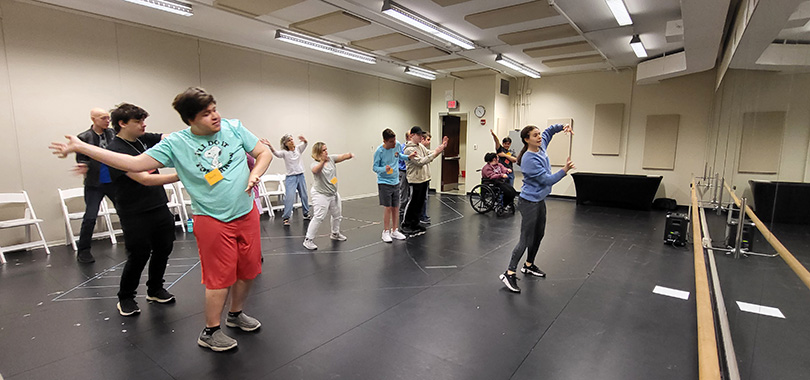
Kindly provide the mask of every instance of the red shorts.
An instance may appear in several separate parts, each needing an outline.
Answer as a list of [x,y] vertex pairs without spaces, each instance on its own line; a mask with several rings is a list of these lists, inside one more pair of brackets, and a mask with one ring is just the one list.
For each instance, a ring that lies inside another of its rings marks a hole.
[[194,233],[197,243],[202,269],[202,283],[209,289],[219,289],[226,288],[234,284],[237,279],[251,280],[258,276],[261,272],[261,243],[259,215],[255,205],[250,213],[229,222],[223,222],[209,216],[201,215],[194,215]]

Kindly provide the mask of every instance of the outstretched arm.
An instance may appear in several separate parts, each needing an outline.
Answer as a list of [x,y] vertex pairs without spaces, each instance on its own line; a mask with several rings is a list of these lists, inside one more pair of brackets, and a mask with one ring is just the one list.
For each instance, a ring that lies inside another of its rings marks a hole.
[[147,172],[143,172],[131,173],[129,172],[125,174],[133,180],[145,186],[158,186],[179,181],[177,174],[150,174]]
[[354,154],[352,153],[344,153],[346,154],[339,155],[337,159],[336,158],[335,163],[339,163],[346,160],[353,158],[354,158]]
[[66,135],[67,143],[61,142],[52,142],[49,147],[58,158],[64,158],[71,153],[83,154],[95,160],[120,170],[128,172],[142,172],[164,167],[161,163],[150,156],[145,154],[134,156],[118,153],[88,144],[74,136]]

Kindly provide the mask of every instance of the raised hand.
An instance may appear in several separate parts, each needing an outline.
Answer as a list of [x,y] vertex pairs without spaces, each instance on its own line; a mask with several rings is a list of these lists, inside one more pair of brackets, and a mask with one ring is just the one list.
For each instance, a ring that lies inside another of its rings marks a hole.
[[53,152],[52,153],[60,158],[65,158],[68,154],[76,152],[80,144],[84,143],[75,136],[69,135],[65,135],[65,137],[68,141],[67,143],[61,142],[52,142],[49,147]]
[[270,141],[265,138],[261,138],[260,141],[263,144],[267,146],[271,149],[273,149],[272,145],[271,145]]
[[572,127],[570,124],[567,124],[563,126],[563,132],[573,136],[574,134]]
[[575,165],[570,158],[567,158],[567,161],[564,167],[563,166],[563,170],[567,173],[572,169],[576,169]]

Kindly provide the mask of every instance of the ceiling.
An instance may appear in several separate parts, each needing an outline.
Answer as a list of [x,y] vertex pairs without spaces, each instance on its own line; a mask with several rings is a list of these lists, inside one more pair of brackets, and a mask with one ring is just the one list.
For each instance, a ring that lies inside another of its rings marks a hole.
[[[737,0],[624,0],[634,23],[620,28],[604,0],[402,0],[398,3],[475,42],[476,49],[465,50],[447,44],[382,13],[383,0],[207,0],[185,1],[193,5],[194,16],[183,17],[119,0],[38,0],[34,2],[149,26],[419,85],[430,86],[429,81],[404,74],[404,66],[415,66],[439,72],[439,76],[465,78],[502,72],[516,78],[524,75],[494,62],[499,53],[538,71],[543,75],[639,67],[638,82],[645,83],[713,68],[722,52],[728,16],[736,17]],[[791,46],[810,38],[810,2],[782,0],[778,6],[771,4],[752,7],[748,22],[738,22],[753,29],[740,31],[739,47],[730,53],[729,67],[779,70],[785,48],[771,46],[774,41],[789,41]],[[369,65],[274,40],[275,31],[281,28],[302,32],[369,52],[377,57],[377,64]],[[629,44],[632,34],[638,34],[650,55],[641,66]],[[787,66],[794,68],[803,66],[794,59]],[[763,62],[763,51],[772,50]],[[794,45],[790,54],[797,56]]]

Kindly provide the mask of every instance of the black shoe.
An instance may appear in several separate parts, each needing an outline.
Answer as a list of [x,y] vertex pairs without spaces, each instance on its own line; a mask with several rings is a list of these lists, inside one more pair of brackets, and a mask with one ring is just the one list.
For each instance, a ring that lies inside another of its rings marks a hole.
[[534,276],[539,277],[546,277],[546,273],[544,272],[534,264],[530,265],[532,266],[527,266],[524,264],[520,271],[525,274]]
[[94,263],[95,261],[94,257],[90,251],[88,250],[79,250],[77,254],[77,261],[80,263]]
[[509,274],[505,272],[499,276],[499,277],[506,287],[511,291],[516,293],[520,293],[521,291],[517,284],[518,279],[515,274]]
[[146,297],[148,301],[152,302],[163,303],[170,303],[175,301],[175,296],[167,291],[165,288],[161,288],[158,292],[150,293]]
[[124,299],[118,301],[117,307],[119,312],[122,316],[130,316],[141,313],[141,311],[138,306],[136,301],[132,298],[128,298]]
[[404,234],[407,235],[411,235],[419,231],[416,230],[408,226],[403,225],[399,230]]
[[426,232],[426,227],[425,227],[421,225],[417,225],[415,229],[417,233],[422,233]]

